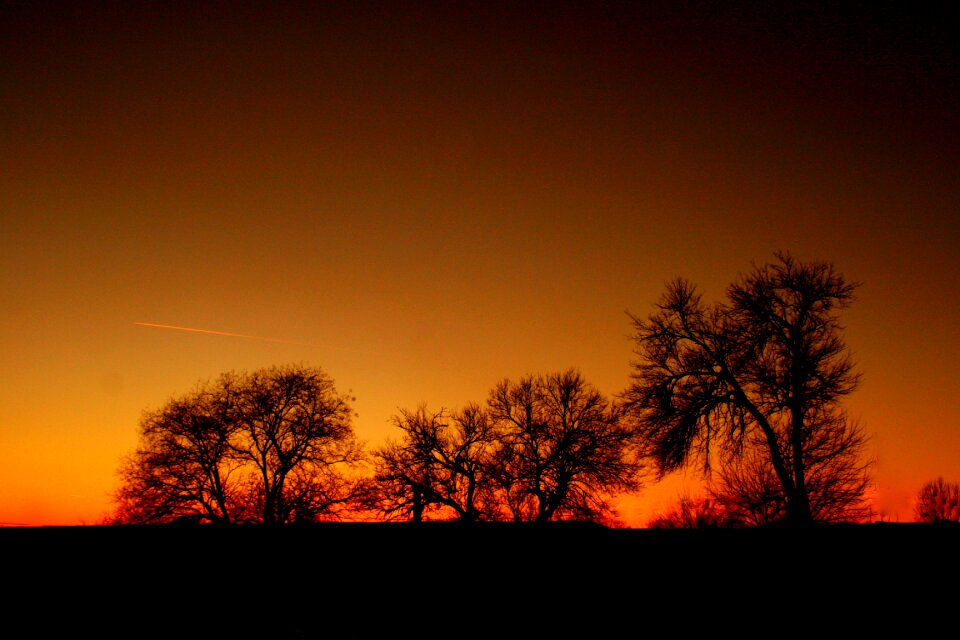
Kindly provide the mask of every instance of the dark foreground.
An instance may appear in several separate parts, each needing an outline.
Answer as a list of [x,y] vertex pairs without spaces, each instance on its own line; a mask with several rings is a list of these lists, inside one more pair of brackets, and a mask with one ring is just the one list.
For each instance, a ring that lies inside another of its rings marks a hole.
[[939,611],[955,611],[960,575],[960,527],[880,524],[807,530],[708,530],[686,531],[618,530],[589,525],[422,525],[334,524],[283,528],[194,526],[0,529],[4,557],[4,621],[23,633],[4,637],[62,637],[63,633],[104,637],[366,637],[373,635],[448,637],[524,636],[597,637],[650,635],[654,623],[682,637],[705,630],[769,631],[862,632],[893,617],[912,616],[915,633]]

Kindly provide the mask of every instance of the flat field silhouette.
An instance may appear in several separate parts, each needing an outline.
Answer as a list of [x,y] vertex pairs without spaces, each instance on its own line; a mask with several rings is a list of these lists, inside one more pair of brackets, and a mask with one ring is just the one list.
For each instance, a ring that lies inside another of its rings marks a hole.
[[[93,633],[97,637],[324,637],[398,633],[448,637],[500,634],[542,636],[549,633],[601,637],[648,634],[655,622],[678,632],[795,627],[813,632],[824,627],[860,632],[894,614],[910,613],[913,606],[936,609],[953,598],[940,584],[945,576],[951,585],[959,567],[960,527],[888,523],[817,528],[801,531],[782,529],[652,530],[611,528],[574,522],[543,525],[501,523],[465,525],[453,523],[395,524],[338,523],[295,526],[149,526],[14,528],[0,530],[0,541],[6,553],[7,620],[34,636]],[[918,616],[917,625],[937,618]]]

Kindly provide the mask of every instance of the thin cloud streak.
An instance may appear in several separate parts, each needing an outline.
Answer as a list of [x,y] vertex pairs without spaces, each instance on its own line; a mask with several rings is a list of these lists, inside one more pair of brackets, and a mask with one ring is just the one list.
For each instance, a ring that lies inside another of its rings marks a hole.
[[277,338],[250,335],[221,331],[162,324],[141,322],[133,322],[132,324],[139,326],[155,328],[175,330],[188,332],[223,336],[257,340],[276,343],[297,344],[306,344],[300,342]]
[[274,343],[296,345],[349,352],[377,356],[379,352],[367,350],[321,344],[311,342],[243,334],[213,330],[145,322],[132,322],[133,325],[151,328],[165,329],[211,335],[248,339]]

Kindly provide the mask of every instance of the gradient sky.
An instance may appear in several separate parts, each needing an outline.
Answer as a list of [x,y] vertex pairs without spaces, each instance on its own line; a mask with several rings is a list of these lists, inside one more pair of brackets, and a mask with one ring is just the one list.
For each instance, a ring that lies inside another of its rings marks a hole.
[[[499,379],[575,367],[608,395],[626,388],[632,355],[627,310],[645,316],[672,277],[687,276],[716,301],[730,281],[782,248],[805,260],[827,260],[863,287],[844,319],[847,341],[865,378],[847,405],[872,437],[878,511],[890,519],[910,520],[915,491],[937,475],[960,482],[960,420],[957,416],[960,309],[960,81],[955,18],[905,4],[763,3],[731,10],[722,3],[306,3],[104,3],[0,2],[0,523],[94,524],[109,510],[118,460],[136,446],[138,416],[222,372],[295,362],[322,367],[356,396],[357,432],[373,446],[384,440],[397,407],[454,407],[483,399]],[[637,525],[696,485],[693,474],[653,486],[621,508],[624,521]],[[271,339],[184,332],[133,323],[176,325]]]

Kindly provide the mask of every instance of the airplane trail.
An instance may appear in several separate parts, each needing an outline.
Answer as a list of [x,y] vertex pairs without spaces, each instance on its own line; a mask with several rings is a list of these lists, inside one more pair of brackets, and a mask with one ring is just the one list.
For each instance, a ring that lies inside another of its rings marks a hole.
[[309,342],[243,334],[237,333],[164,324],[141,322],[133,322],[132,324],[138,326],[196,333],[248,339],[283,344],[297,345],[369,355],[380,355],[379,352],[361,349]]
[[133,322],[133,324],[139,326],[182,331],[196,333],[250,339],[276,343],[299,344],[294,341],[276,338],[250,335],[228,332],[196,328],[162,324],[141,322]]

